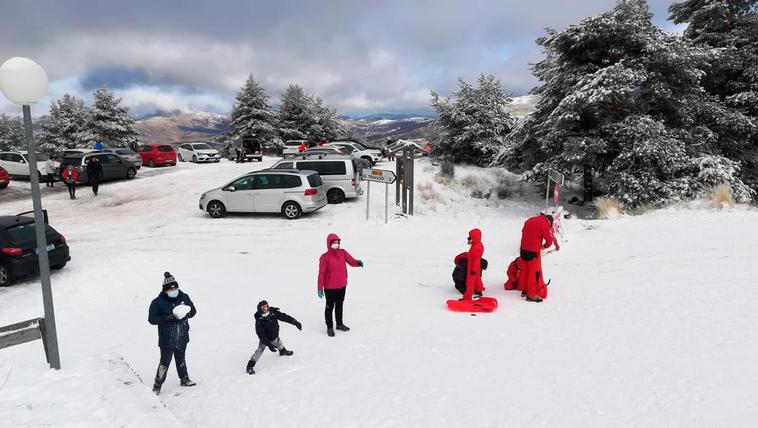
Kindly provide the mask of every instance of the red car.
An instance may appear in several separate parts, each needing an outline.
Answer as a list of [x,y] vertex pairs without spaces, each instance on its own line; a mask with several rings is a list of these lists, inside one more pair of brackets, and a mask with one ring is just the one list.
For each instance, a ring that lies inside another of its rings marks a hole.
[[8,172],[2,167],[0,167],[0,189],[3,189],[7,187],[10,181]]
[[144,164],[153,167],[163,165],[176,165],[177,161],[177,155],[172,146],[159,144],[147,144],[140,147],[138,154],[142,159]]

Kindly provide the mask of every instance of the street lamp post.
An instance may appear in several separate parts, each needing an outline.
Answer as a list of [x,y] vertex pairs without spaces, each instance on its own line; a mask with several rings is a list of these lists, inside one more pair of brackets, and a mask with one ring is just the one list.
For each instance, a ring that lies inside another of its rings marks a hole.
[[37,167],[36,148],[33,138],[30,105],[38,102],[47,95],[48,87],[48,77],[43,68],[35,62],[27,58],[15,57],[8,60],[0,66],[0,91],[13,103],[22,106],[26,138],[34,214],[39,267],[42,289],[44,309],[44,332],[46,340],[49,364],[53,369],[60,369],[60,363],[52,293],[51,289],[49,265],[46,237],[46,224],[43,217],[39,183],[39,175]]

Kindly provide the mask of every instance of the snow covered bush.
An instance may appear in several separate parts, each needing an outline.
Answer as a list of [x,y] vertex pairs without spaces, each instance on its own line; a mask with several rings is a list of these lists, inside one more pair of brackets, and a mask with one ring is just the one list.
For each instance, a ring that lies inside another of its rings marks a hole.
[[492,190],[499,199],[510,199],[513,194],[513,188],[516,186],[517,182],[516,176],[501,168],[494,168],[490,170],[491,175],[495,178],[496,183]]
[[735,200],[733,196],[731,187],[727,184],[723,184],[713,188],[711,196],[713,203],[716,208],[721,209],[728,207],[733,207],[735,204]]
[[467,175],[469,176],[466,176],[461,180],[461,184],[465,187],[469,189],[474,189],[474,188],[479,186],[480,181],[476,176],[472,175]]
[[452,178],[455,176],[455,166],[453,162],[448,160],[445,160],[441,162],[440,166],[440,170],[439,175],[444,176]]
[[432,201],[436,202],[440,200],[440,194],[434,190],[432,183],[426,182],[428,183],[418,183],[417,186],[418,193],[422,200],[427,201],[427,202]]
[[712,189],[724,184],[728,186],[733,197],[737,202],[746,203],[756,196],[755,191],[743,183],[739,178],[740,168],[737,162],[731,160],[721,156],[716,156],[711,155],[699,157],[693,161],[693,167],[696,172],[695,188],[693,192],[695,196],[704,196],[712,193]]
[[594,205],[597,211],[598,218],[602,219],[613,218],[618,216],[624,212],[624,204],[612,198],[605,197],[601,197],[594,200]]

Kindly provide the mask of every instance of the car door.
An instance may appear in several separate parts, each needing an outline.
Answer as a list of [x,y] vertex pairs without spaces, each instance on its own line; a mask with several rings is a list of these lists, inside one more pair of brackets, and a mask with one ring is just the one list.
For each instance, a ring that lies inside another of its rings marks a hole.
[[17,153],[9,153],[7,157],[8,159],[8,164],[10,168],[6,168],[10,174],[21,176],[29,176],[28,165],[21,155]]
[[108,163],[110,167],[110,179],[118,179],[125,178],[127,174],[126,171],[128,167],[124,159],[114,154],[108,154],[103,156],[108,159]]
[[223,188],[224,194],[224,201],[228,212],[239,212],[248,213],[255,212],[253,198],[253,176],[247,176],[238,179]]
[[280,212],[284,197],[283,190],[282,175],[276,174],[256,174],[253,186],[253,199],[255,212],[260,212],[269,213]]

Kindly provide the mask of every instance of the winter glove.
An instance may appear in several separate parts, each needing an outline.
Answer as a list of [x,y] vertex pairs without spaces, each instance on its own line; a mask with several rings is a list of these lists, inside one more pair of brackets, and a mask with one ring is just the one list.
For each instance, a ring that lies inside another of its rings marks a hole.
[[362,260],[358,260],[357,263],[359,267],[363,268],[364,266],[364,264]]
[[323,290],[319,290],[318,289],[317,294],[319,298],[323,298],[324,296],[324,292]]
[[295,326],[300,332],[302,329],[302,325],[301,323],[296,321],[294,325],[295,325]]

